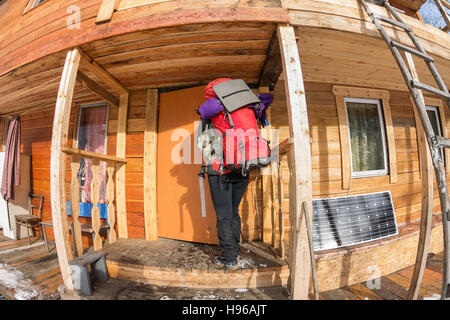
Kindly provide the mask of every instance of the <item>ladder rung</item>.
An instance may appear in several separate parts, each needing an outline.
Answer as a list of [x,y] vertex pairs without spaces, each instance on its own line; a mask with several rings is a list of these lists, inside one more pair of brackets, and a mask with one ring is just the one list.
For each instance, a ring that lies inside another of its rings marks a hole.
[[411,86],[416,88],[424,90],[434,94],[442,97],[448,100],[450,100],[450,94],[439,89],[437,89],[433,87],[419,82],[414,80],[411,80]]
[[390,43],[391,45],[410,53],[422,58],[427,61],[432,62],[435,60],[430,56],[424,53],[421,53],[421,52],[410,47],[402,44],[393,40],[392,39]]
[[406,24],[390,18],[383,16],[375,14],[374,15],[375,18],[385,22],[389,23],[398,27],[402,28],[407,31],[412,32],[412,28]]
[[436,136],[437,140],[438,143],[440,147],[450,148],[450,139],[438,136]]

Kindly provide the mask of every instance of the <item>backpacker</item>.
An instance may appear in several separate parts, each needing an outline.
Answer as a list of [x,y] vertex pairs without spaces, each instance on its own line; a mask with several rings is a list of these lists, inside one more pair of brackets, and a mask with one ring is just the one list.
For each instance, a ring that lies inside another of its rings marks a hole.
[[[216,137],[215,141],[222,141],[222,150],[217,150],[214,157],[208,157],[211,153],[210,149],[214,144],[214,148],[220,148],[220,144],[205,143],[208,139],[211,140],[211,135],[206,135],[204,130],[200,136],[197,144],[207,161],[209,167],[202,172],[210,173],[211,167],[219,174],[226,173],[231,171],[240,172],[245,176],[250,171],[255,170],[268,165],[271,160],[271,152],[267,141],[260,136],[258,128],[256,115],[257,109],[261,108],[261,102],[257,96],[253,93],[243,80],[220,79],[216,79],[207,86],[204,91],[210,107],[216,114],[209,119],[212,126],[222,139]],[[221,104],[220,108],[216,108],[219,100]],[[223,166],[218,166],[217,161],[222,162]],[[217,98],[218,101],[209,100]]]

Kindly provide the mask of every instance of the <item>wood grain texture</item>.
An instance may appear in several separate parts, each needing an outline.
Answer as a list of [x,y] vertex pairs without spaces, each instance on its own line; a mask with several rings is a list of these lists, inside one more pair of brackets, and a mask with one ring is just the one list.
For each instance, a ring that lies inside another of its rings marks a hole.
[[[128,236],[127,218],[126,201],[127,198],[126,193],[126,165],[120,164],[116,164],[116,200],[117,212],[118,236],[122,238],[127,238]],[[120,158],[126,158],[126,147],[127,125],[127,117],[129,101],[129,94],[120,94],[120,103],[118,116],[117,135],[116,156]]]
[[50,178],[51,186],[52,221],[53,219],[56,246],[62,277],[67,290],[73,290],[73,286],[72,277],[68,262],[72,259],[73,255],[71,249],[67,224],[66,205],[65,178],[65,164],[66,156],[61,150],[61,146],[67,142],[68,136],[70,111],[76,76],[80,59],[79,51],[75,49],[68,52],[57,98],[53,127],[51,151],[51,162],[50,166],[51,172]]
[[157,197],[156,182],[157,172],[156,168],[157,152],[157,130],[158,108],[158,89],[149,89],[147,93],[144,140],[144,210],[146,240],[154,240],[158,239],[157,208]]
[[289,288],[293,299],[308,299],[308,292],[310,281],[311,266],[309,262],[309,249],[306,235],[305,220],[301,214],[301,204],[306,201],[307,213],[312,215],[311,162],[309,131],[305,93],[301,66],[294,29],[280,25],[276,28],[281,52],[285,79],[285,89],[287,101],[290,134],[294,141],[289,154],[289,165],[291,172],[291,181],[289,190],[290,196],[290,219],[292,227],[289,250],[290,283]]

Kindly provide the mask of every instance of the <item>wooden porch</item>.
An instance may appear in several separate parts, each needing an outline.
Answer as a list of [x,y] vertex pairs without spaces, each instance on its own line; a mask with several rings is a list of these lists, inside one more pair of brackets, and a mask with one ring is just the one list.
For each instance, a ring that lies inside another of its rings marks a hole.
[[[112,276],[119,276],[122,269],[127,268],[133,278],[111,278],[106,282],[95,282],[94,294],[89,297],[76,296],[59,292],[58,288],[62,283],[56,252],[48,252],[43,242],[33,238],[32,246],[28,245],[28,240],[10,240],[0,235],[0,271],[3,275],[7,271],[22,274],[21,280],[28,285],[28,297],[24,292],[23,286],[11,286],[3,276],[0,280],[0,299],[12,300],[17,299],[49,300],[60,299],[113,300],[168,300],[172,299],[183,300],[285,300],[289,298],[285,284],[267,286],[269,279],[274,279],[270,275],[279,270],[283,270],[283,266],[267,251],[261,243],[244,243],[241,249],[240,259],[241,269],[227,273],[212,266],[211,257],[220,250],[215,246],[163,239],[157,242],[148,242],[144,240],[130,239],[122,239],[114,246],[106,245],[104,249],[108,254],[107,259],[108,270]],[[319,293],[320,300],[406,300],[413,271],[413,265],[393,273],[373,280]],[[442,270],[443,254],[429,254],[420,293],[418,299],[437,299],[442,281]],[[217,280],[217,287],[212,288],[204,287],[174,286],[166,285],[175,279],[163,278],[167,282],[153,283],[144,283],[150,275],[172,268],[178,271],[167,273],[173,278],[177,273],[185,276],[190,273],[197,275],[197,285],[201,283],[200,273],[219,276],[221,281]],[[242,283],[243,287],[221,288],[225,282],[223,278],[230,277],[237,279],[256,279],[255,274],[261,274],[256,287],[248,288],[246,283]],[[152,250],[144,250],[149,246],[153,246]],[[310,299],[314,298],[311,292]]]

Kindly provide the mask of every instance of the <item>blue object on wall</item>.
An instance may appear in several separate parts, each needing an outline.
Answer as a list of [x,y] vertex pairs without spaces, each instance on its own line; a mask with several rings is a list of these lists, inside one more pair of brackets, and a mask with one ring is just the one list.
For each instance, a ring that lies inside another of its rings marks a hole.
[[[91,217],[91,211],[93,207],[93,204],[91,203],[80,202],[80,212],[79,216],[82,217]],[[108,204],[103,204],[99,203],[97,205],[100,210],[100,218],[108,219],[107,218],[107,210]],[[70,201],[67,201],[67,211],[69,216],[71,215],[70,208]]]

